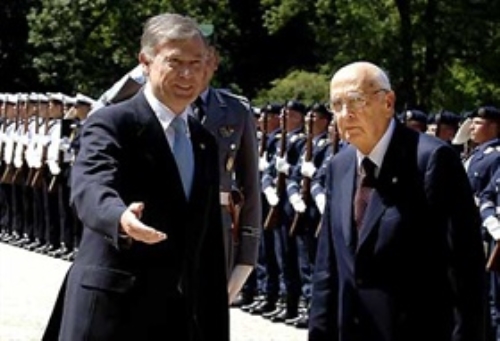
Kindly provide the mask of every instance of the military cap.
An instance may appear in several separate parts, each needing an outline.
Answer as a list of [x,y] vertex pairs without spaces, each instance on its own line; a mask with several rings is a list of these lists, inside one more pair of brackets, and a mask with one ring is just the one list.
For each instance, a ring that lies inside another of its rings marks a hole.
[[407,110],[405,113],[405,121],[416,121],[425,124],[427,124],[427,115],[423,112],[419,110],[413,109],[411,110]]
[[28,102],[29,100],[29,95],[26,93],[19,93],[17,94],[18,98],[18,102]]
[[304,115],[306,114],[307,110],[306,106],[302,103],[296,100],[290,100],[285,104],[286,109],[293,110],[301,113]]
[[442,111],[440,112],[430,116],[429,119],[429,123],[431,124],[433,123],[438,125],[441,124],[445,124],[453,126],[458,126],[462,118],[458,115],[449,111]]
[[280,114],[281,112],[282,106],[278,104],[274,103],[268,103],[268,104],[264,106],[261,110],[261,112],[264,112],[274,114]]
[[7,94],[1,93],[0,94],[0,102],[3,102],[7,100]]
[[253,107],[252,105],[252,112],[255,118],[256,117],[260,117],[261,111],[261,109],[257,107]]
[[64,98],[64,103],[67,105],[72,106],[76,104],[77,102],[77,101],[76,97],[66,96]]
[[478,108],[471,113],[470,117],[472,118],[476,117],[493,120],[500,120],[500,111],[496,108],[492,106],[484,106]]
[[17,104],[19,99],[17,95],[13,94],[7,94],[6,102],[12,104]]
[[65,101],[66,96],[63,94],[59,92],[60,93],[49,93],[48,95],[49,101],[53,102],[64,103]]
[[75,97],[76,102],[77,106],[79,104],[88,105],[92,106],[95,102],[93,99],[81,93],[77,93]]
[[311,106],[310,111],[312,111],[318,113],[330,119],[331,119],[332,115],[332,114],[328,109],[326,105],[321,103],[315,103]]

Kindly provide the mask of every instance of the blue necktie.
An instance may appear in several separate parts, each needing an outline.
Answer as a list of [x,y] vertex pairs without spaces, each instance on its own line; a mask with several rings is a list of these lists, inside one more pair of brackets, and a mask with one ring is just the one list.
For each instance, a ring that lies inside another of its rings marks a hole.
[[173,147],[173,152],[182,181],[186,197],[189,198],[190,196],[194,171],[194,160],[192,146],[191,142],[187,135],[186,122],[181,117],[177,116],[171,123],[171,127],[173,128],[175,135]]

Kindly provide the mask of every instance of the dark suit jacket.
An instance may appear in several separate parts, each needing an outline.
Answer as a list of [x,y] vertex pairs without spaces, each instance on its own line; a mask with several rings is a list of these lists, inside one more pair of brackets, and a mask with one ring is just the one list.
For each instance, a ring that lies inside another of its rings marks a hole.
[[[195,172],[191,199],[186,200],[176,165],[163,129],[141,91],[131,99],[99,110],[88,119],[82,131],[81,147],[72,174],[72,201],[85,227],[78,255],[71,267],[64,285],[63,303],[57,304],[46,334],[46,340],[55,340],[58,333],[62,340],[155,340],[175,338],[181,340],[229,340],[227,287],[219,199],[217,148],[213,137],[193,118],[188,119],[195,160]],[[135,242],[129,243],[119,235],[119,219],[128,205],[136,201],[144,202],[145,208],[141,220],[146,224],[167,233],[168,239],[154,245]]]
[[467,177],[456,153],[446,144],[433,137],[415,132],[397,124],[382,165],[372,197],[368,205],[358,241],[352,226],[352,202],[355,189],[356,155],[354,146],[345,147],[328,166],[327,183],[327,203],[317,253],[312,304],[310,315],[309,340],[370,341],[420,341],[425,340],[448,341],[482,341],[484,316],[484,259],[480,236],[480,222]]

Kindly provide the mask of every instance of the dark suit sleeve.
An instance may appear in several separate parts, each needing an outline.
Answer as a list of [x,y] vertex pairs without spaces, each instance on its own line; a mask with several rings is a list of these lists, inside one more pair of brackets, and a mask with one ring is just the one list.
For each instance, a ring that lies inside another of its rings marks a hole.
[[99,233],[116,247],[118,247],[118,231],[120,218],[126,207],[118,192],[119,163],[121,148],[118,125],[114,114],[103,109],[90,116],[83,128],[81,138],[81,144],[79,152],[72,170],[71,179],[72,194],[71,199],[78,215],[85,227],[89,228]]
[[427,168],[425,181],[426,191],[430,205],[434,208],[434,216],[446,218],[448,229],[448,242],[449,274],[454,293],[454,302],[456,310],[456,322],[454,336],[454,341],[477,340],[483,340],[484,334],[485,308],[485,271],[485,264],[480,233],[481,224],[478,210],[474,202],[471,188],[465,172],[456,153],[449,147],[444,146],[434,151]]
[[[320,232],[318,239],[318,244],[313,279],[313,286],[309,327],[309,341],[333,341],[338,340],[337,323],[338,301],[338,279],[335,252],[332,241],[332,232],[330,227],[331,211],[331,193],[327,193],[327,199]],[[332,167],[328,167],[328,171],[326,181],[326,188],[331,189],[333,181],[331,174]]]
[[243,115],[244,119],[243,126],[243,132],[241,142],[235,162],[235,167],[236,180],[238,187],[242,190],[244,197],[244,202],[240,214],[240,229],[241,233],[240,240],[240,249],[237,256],[235,264],[256,265],[262,217],[261,207],[262,209],[259,181],[258,158],[258,149],[256,129],[252,114],[246,110]]

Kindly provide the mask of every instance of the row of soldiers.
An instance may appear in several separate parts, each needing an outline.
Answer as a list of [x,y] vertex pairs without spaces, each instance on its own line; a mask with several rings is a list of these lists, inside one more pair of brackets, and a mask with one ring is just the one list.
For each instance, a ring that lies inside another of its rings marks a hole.
[[71,165],[78,148],[76,135],[95,101],[81,93],[73,97],[58,93],[5,93],[0,95],[0,240],[33,251],[72,260],[77,252],[81,230],[81,225],[70,206],[69,195],[69,180]]
[[[321,216],[325,209],[325,194],[328,189],[324,188],[326,166],[331,158],[345,146],[346,142],[342,140],[334,118],[327,105],[318,104],[308,107],[297,101],[288,101],[285,105],[271,104],[254,111],[259,130],[259,139],[261,183],[263,210],[263,232],[261,240],[259,264],[245,285],[238,300],[232,305],[252,314],[260,315],[274,322],[281,322],[301,328],[308,328],[308,308],[311,296],[311,279],[314,269],[317,236],[321,223]],[[395,117],[403,124],[422,133],[433,135],[449,144],[461,155],[478,204],[484,218],[494,219],[489,230],[485,229],[484,234],[486,259],[490,259],[496,242],[500,237],[500,225],[495,208],[500,205],[500,111],[493,107],[479,107],[463,116],[444,110],[434,114],[427,114],[417,110],[406,110]],[[493,331],[499,323],[500,299],[497,273],[493,271],[486,274],[492,277],[489,288]],[[497,238],[492,237],[496,231]]]

